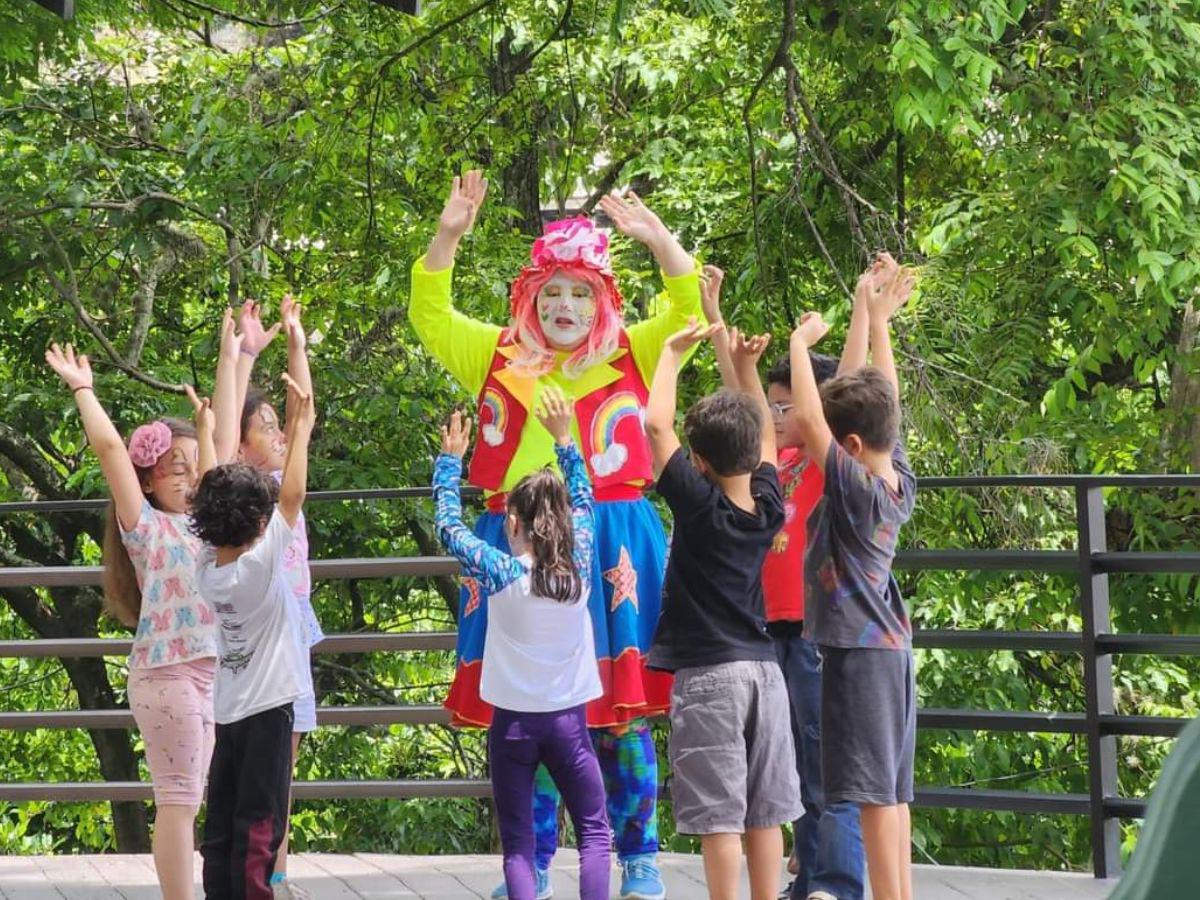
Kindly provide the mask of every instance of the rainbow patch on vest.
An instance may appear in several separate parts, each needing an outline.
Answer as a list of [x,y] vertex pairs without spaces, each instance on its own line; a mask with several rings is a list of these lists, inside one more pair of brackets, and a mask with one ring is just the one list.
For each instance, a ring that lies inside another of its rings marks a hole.
[[592,420],[591,433],[592,454],[589,461],[597,476],[604,477],[618,472],[630,457],[628,447],[617,440],[617,430],[621,423],[630,418],[636,419],[641,429],[644,412],[633,392],[623,391],[609,396],[597,410]]
[[498,446],[503,443],[506,429],[508,424],[508,411],[505,399],[496,389],[488,387],[484,392],[480,407],[480,419],[481,433],[485,443],[491,446]]

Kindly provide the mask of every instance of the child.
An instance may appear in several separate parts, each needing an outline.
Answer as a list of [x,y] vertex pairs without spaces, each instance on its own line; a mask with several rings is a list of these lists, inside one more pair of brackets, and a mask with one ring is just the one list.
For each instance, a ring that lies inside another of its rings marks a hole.
[[[768,372],[767,395],[779,451],[778,472],[785,505],[785,523],[767,555],[762,574],[767,629],[772,638],[789,696],[792,732],[805,815],[793,824],[793,847],[787,870],[796,877],[784,892],[794,900],[834,897],[844,900],[863,900],[864,860],[857,804],[845,802],[826,804],[822,784],[820,756],[820,658],[816,645],[803,637],[804,604],[803,573],[807,521],[823,493],[823,472],[807,458],[795,418],[787,414],[793,409],[790,359],[785,353]],[[850,327],[840,366],[835,358],[809,352],[818,386],[842,370],[853,371],[866,363],[868,336],[867,293],[895,273],[887,268],[892,259],[882,253],[858,281]],[[702,294],[703,308],[709,323],[721,322],[719,295],[724,273],[716,266],[706,266]],[[726,336],[718,331],[712,339],[725,386],[736,386]]]
[[898,382],[887,329],[890,317],[912,292],[913,276],[889,263],[890,279],[866,292],[873,366],[839,374],[818,390],[808,352],[828,328],[817,313],[806,314],[791,338],[793,412],[807,453],[825,475],[824,495],[811,521],[805,567],[806,635],[819,645],[823,665],[821,694],[822,770],[827,803],[858,803],[873,898],[877,900],[910,900],[912,895],[910,862],[912,782],[916,716],[910,622],[891,569],[899,528],[912,515],[916,483],[898,436]]
[[671,713],[672,793],[677,831],[701,836],[709,898],[727,900],[737,897],[744,833],[753,900],[773,900],[778,895],[783,841],[780,825],[803,815],[787,715],[787,694],[771,640],[765,629],[760,573],[764,558],[785,516],[775,468],[774,431],[755,366],[768,339],[733,336],[733,367],[741,392],[722,391],[698,402],[688,411],[684,426],[691,453],[690,461],[674,433],[677,371],[687,349],[724,326],[699,327],[693,319],[691,327],[669,338],[651,388],[646,425],[660,492],[674,513],[674,531],[667,570],[663,610],[651,649],[651,665],[675,673]]
[[195,567],[199,545],[186,527],[186,515],[202,456],[206,463],[212,456],[212,413],[189,387],[197,427],[176,419],[162,419],[137,427],[126,446],[96,397],[88,357],[53,343],[44,358],[72,390],[89,443],[98,456],[111,493],[103,546],[105,610],[136,631],[129,664],[128,693],[130,706],[143,738],[156,806],[153,848],[156,871],[164,900],[191,900],[193,889],[194,820],[204,792],[204,782],[213,743],[213,684],[216,648],[213,611],[196,590]]
[[513,900],[534,900],[537,892],[534,828],[532,818],[535,769],[544,764],[564,800],[574,823],[580,853],[580,895],[583,900],[607,900],[609,894],[610,836],[603,779],[586,723],[586,704],[602,695],[587,595],[593,548],[592,492],[584,462],[570,435],[575,405],[553,386],[542,389],[537,418],[552,437],[565,484],[548,468],[523,477],[507,495],[505,525],[512,556],[475,537],[462,521],[458,488],[471,425],[456,412],[442,432],[442,452],[435,465],[434,490],[438,536],[463,566],[464,574],[477,580],[489,594],[488,625],[481,679],[481,697],[495,708],[488,739],[489,761],[504,858],[506,893]]
[[[239,313],[240,344],[226,378],[218,376],[213,403],[217,422],[216,443],[218,462],[223,463],[238,458],[280,480],[287,444],[278,416],[265,394],[249,383],[255,361],[282,328],[287,336],[288,373],[304,394],[314,393],[306,353],[306,337],[301,321],[301,306],[288,295],[280,303],[280,321],[267,330],[262,326],[260,306],[247,300]],[[305,519],[301,512],[290,547],[284,558],[284,572],[300,614],[309,650],[325,636],[312,608],[308,542]],[[294,730],[292,741],[292,764],[294,769],[302,737],[317,728],[315,694],[311,691],[293,702]],[[288,835],[286,827],[271,883],[279,900],[306,900],[307,892],[286,881]],[[308,674],[297,676],[311,685],[311,657],[306,651],[301,662]],[[289,398],[286,419],[289,423],[294,412]]]
[[283,561],[295,537],[306,489],[308,443],[315,418],[312,397],[286,375],[292,410],[281,483],[254,467],[237,463],[218,466],[203,474],[193,504],[191,528],[206,545],[201,555],[198,578],[201,592],[212,603],[220,621],[220,656],[215,705],[216,733],[203,846],[205,895],[210,900],[270,900],[273,893],[270,879],[285,828],[290,784],[294,702],[312,692],[303,620],[287,579]]

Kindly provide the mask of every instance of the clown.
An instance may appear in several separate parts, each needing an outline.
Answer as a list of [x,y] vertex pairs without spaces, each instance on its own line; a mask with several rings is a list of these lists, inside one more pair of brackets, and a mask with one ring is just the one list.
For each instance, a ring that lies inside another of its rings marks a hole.
[[[413,264],[410,317],[419,339],[463,387],[478,398],[479,435],[469,471],[470,482],[486,491],[487,509],[476,525],[476,534],[505,551],[504,492],[531,471],[554,463],[553,439],[532,414],[542,389],[554,384],[576,401],[574,437],[588,464],[596,499],[596,538],[589,600],[604,696],[588,706],[588,719],[604,775],[610,819],[622,872],[621,898],[653,900],[666,896],[657,867],[657,763],[647,717],[669,709],[670,676],[646,669],[645,658],[659,615],[666,542],[659,516],[642,494],[653,474],[643,424],[647,389],[666,338],[702,312],[697,264],[652,212],[636,196],[603,198],[600,205],[619,230],[648,247],[662,269],[668,302],[660,314],[626,328],[622,319],[623,301],[611,270],[607,236],[584,216],[551,223],[533,246],[530,265],[523,269],[511,288],[511,322],[507,328],[471,319],[451,306],[451,277],[457,244],[473,224],[488,186],[477,170],[455,180],[427,254]],[[461,590],[456,677],[445,704],[458,725],[488,726],[492,709],[478,695],[486,625],[487,595],[468,579]],[[548,871],[557,836],[557,798],[549,778],[540,772],[534,797],[539,899],[551,896]]]

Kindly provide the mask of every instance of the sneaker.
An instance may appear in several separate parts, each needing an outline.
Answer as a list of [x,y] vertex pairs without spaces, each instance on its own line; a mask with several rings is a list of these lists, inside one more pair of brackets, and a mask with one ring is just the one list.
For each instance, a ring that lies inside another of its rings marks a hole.
[[792,889],[795,882],[790,880],[781,890],[778,896],[778,900],[790,900]]
[[286,879],[276,882],[272,887],[274,900],[312,900],[312,896],[308,891],[291,881]]
[[838,900],[837,896],[825,891],[814,891],[809,894],[807,900]]
[[654,854],[644,854],[620,861],[622,876],[619,900],[665,900],[666,893],[659,869],[656,864]]
[[[549,870],[536,869],[536,900],[550,900],[554,895],[554,890],[551,883]],[[491,900],[507,900],[508,895],[506,883],[503,881],[492,891]]]

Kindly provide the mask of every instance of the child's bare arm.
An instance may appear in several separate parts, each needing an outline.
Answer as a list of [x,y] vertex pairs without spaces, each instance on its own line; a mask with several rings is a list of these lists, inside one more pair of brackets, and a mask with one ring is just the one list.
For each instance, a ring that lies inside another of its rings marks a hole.
[[736,372],[739,390],[752,398],[760,412],[761,424],[761,461],[777,466],[777,449],[774,423],[758,370],[758,363],[770,340],[770,335],[747,336],[734,328],[729,338],[731,362]]
[[[284,295],[280,305],[280,322],[285,333],[287,342],[288,374],[302,392],[315,396],[306,349],[307,339],[301,319],[301,304],[290,295]],[[289,391],[285,409],[285,422],[295,414],[296,395]]]
[[215,419],[210,398],[199,398],[192,385],[185,385],[185,391],[193,407],[198,446],[198,478],[202,478],[211,469],[217,465],[216,453],[214,439]]
[[653,377],[646,409],[646,431],[651,451],[654,472],[657,477],[680,446],[674,427],[677,399],[677,381],[679,368],[686,352],[697,343],[711,336],[723,326],[717,325],[702,326],[692,318],[687,328],[671,336],[666,342]]
[[214,419],[213,441],[216,463],[229,462],[236,456],[240,415],[237,398],[237,368],[244,336],[235,330],[232,310],[227,308],[222,321],[219,351],[212,402],[212,411]]
[[[701,288],[702,310],[709,325],[723,324],[723,318],[720,306],[720,292],[725,273],[718,267],[706,264],[702,269]],[[723,386],[730,390],[740,390],[737,373],[730,350],[730,338],[726,329],[719,329],[711,338]]]
[[807,454],[823,471],[833,436],[825,419],[820,395],[809,355],[809,349],[820,340],[828,330],[828,326],[818,313],[807,313],[802,318],[800,324],[792,334],[790,346],[793,409],[791,414],[797,417]]
[[890,320],[909,298],[915,285],[916,274],[907,267],[899,267],[883,289],[873,296],[869,302],[870,324],[870,341],[873,365],[880,370],[893,386],[899,397],[899,383],[890,336]]
[[315,421],[315,408],[311,393],[302,392],[294,380],[286,374],[282,377],[287,383],[290,394],[295,393],[295,398],[288,398],[296,413],[286,422],[288,443],[278,501],[279,511],[290,527],[296,527],[306,494],[309,442]]
[[139,478],[124,441],[96,396],[93,386],[93,376],[87,356],[82,354],[77,357],[71,343],[62,349],[55,343],[45,353],[46,361],[72,391],[89,444],[98,457],[113,500],[118,521],[122,529],[130,532],[136,527],[142,511],[144,496]]

